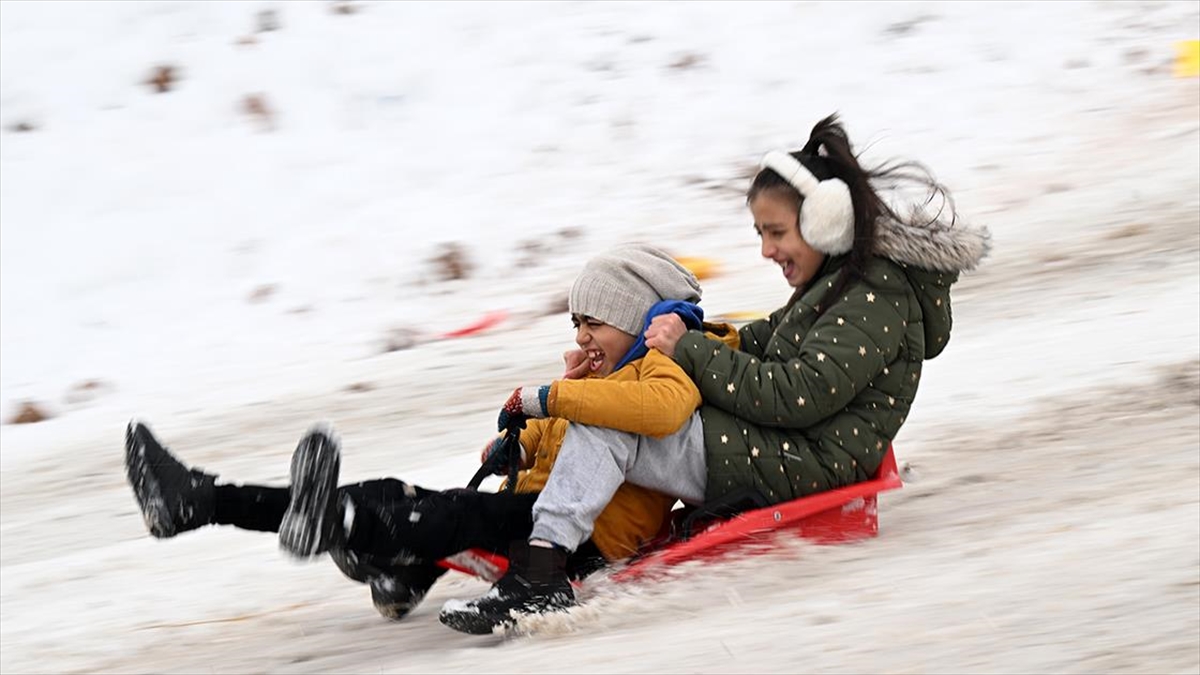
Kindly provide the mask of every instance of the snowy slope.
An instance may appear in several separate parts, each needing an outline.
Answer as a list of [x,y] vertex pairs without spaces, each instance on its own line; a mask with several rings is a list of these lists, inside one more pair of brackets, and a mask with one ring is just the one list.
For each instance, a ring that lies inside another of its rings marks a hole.
[[[28,399],[55,415],[41,424],[0,426],[0,671],[525,671],[576,663],[582,671],[851,671],[1174,670],[1200,669],[1200,467],[1195,403],[1200,385],[1200,97],[1196,81],[1170,77],[1174,41],[1197,37],[1196,3],[354,3],[345,15],[325,3],[0,3],[0,414],[6,420]],[[410,621],[392,626],[375,617],[366,596],[328,565],[292,566],[263,534],[206,531],[159,543],[146,537],[120,470],[120,436],[129,417],[142,416],[182,456],[235,481],[285,481],[289,451],[311,421],[331,420],[343,434],[346,480],[393,474],[441,488],[467,480],[498,405],[513,387],[551,380],[572,337],[560,304],[575,272],[594,250],[638,239],[718,262],[723,273],[704,282],[709,313],[771,310],[789,293],[773,265],[761,261],[742,198],[748,174],[764,150],[801,144],[814,121],[837,109],[868,160],[919,158],[953,189],[962,216],[990,226],[995,255],[955,291],[956,332],[947,353],[927,366],[919,400],[896,445],[920,479],[883,503],[883,538],[840,550],[784,546],[777,557],[738,561],[685,581],[631,589],[594,583],[590,605],[524,639],[478,641],[437,625],[439,603],[479,591],[476,581],[448,578]],[[462,246],[474,267],[465,280],[440,281],[433,259],[446,243]],[[509,320],[478,336],[442,341],[434,337],[502,309]],[[157,95],[143,82],[160,63],[179,70],[174,90]],[[83,402],[67,400],[88,380],[105,385]],[[246,96],[259,96],[271,119],[245,112]],[[275,11],[278,30],[256,32],[262,10]],[[394,334],[409,336],[412,348],[384,352]]]

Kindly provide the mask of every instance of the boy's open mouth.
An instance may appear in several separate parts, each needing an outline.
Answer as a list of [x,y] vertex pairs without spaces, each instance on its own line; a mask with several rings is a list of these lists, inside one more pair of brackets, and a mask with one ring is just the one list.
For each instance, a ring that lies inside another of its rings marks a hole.
[[594,372],[598,371],[602,368],[604,360],[604,352],[596,350],[588,350],[587,355],[589,359],[589,364],[590,370]]

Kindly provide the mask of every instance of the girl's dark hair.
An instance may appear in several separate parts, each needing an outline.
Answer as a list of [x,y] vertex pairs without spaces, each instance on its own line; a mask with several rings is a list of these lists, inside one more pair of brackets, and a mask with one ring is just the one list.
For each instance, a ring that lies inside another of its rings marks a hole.
[[[853,283],[863,278],[867,264],[874,253],[876,225],[881,218],[888,218],[922,228],[941,219],[943,210],[948,206],[953,221],[953,202],[948,190],[934,179],[930,171],[919,163],[908,161],[891,161],[868,169],[860,165],[845,130],[835,113],[819,121],[812,130],[808,141],[800,151],[789,153],[819,180],[839,178],[849,187],[854,215],[854,232],[853,245],[835,283],[822,297],[817,306],[818,315],[823,312]],[[907,183],[923,186],[928,191],[925,206],[940,196],[942,208],[930,217],[920,207],[904,217],[897,214],[889,204],[880,197],[878,188],[897,188]],[[765,191],[792,200],[798,213],[804,198],[799,191],[772,169],[764,168],[758,172],[747,193],[748,204]],[[807,288],[797,288],[786,306],[790,309]]]

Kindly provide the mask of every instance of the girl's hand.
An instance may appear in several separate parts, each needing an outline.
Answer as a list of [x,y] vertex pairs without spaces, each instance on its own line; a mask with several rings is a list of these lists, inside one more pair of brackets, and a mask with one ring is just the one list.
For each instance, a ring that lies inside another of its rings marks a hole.
[[562,379],[580,379],[586,376],[589,372],[589,367],[588,358],[583,349],[575,349],[564,352],[563,357],[566,370]]
[[503,440],[503,436],[498,436],[483,447],[480,457],[480,464],[485,463],[492,452],[498,449],[500,444]]
[[[502,444],[504,440],[504,436],[498,436],[483,447],[480,457],[481,465],[487,462],[490,455],[495,452],[499,452]],[[520,469],[526,469],[530,468],[525,448],[522,446],[520,449]],[[494,475],[502,476],[507,474],[508,470],[508,466],[504,465],[496,468]]]
[[658,316],[653,318],[650,325],[644,334],[647,347],[656,348],[665,355],[672,357],[678,342],[686,332],[687,329],[682,320],[678,315],[672,313]]

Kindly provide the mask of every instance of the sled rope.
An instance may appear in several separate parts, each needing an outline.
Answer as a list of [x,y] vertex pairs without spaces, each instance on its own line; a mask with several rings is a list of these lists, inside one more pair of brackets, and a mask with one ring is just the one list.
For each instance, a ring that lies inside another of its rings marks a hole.
[[508,479],[503,491],[511,492],[515,491],[520,462],[520,446],[519,442],[520,430],[525,427],[526,421],[523,415],[514,415],[510,420],[506,428],[506,434],[499,450],[488,457],[483,463],[468,483],[467,487],[472,490],[477,490],[484,480],[507,464]]

